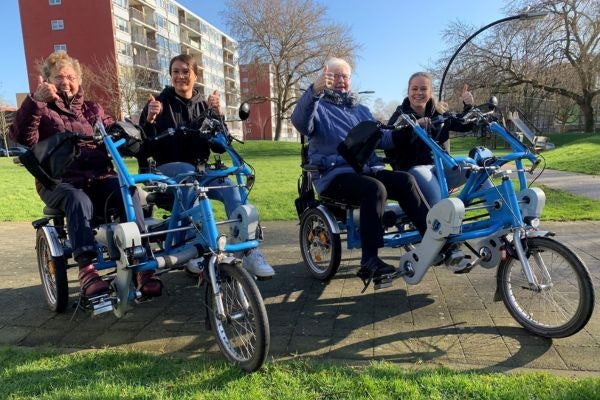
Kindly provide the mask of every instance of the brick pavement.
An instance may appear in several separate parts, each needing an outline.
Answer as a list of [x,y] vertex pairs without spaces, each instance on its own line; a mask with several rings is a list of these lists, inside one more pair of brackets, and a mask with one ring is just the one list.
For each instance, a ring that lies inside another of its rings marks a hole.
[[[466,275],[454,275],[442,267],[432,267],[419,285],[409,286],[398,279],[391,288],[360,293],[361,283],[355,276],[360,252],[343,250],[341,269],[328,285],[312,278],[303,266],[298,247],[298,227],[296,222],[265,222],[265,241],[261,247],[278,274],[273,280],[258,283],[266,303],[271,329],[271,358],[313,357],[348,362],[357,362],[384,359],[399,363],[443,365],[481,370],[545,370],[563,374],[600,375],[600,321],[597,295],[595,312],[586,328],[571,338],[549,340],[529,334],[512,319],[501,302],[494,302],[495,271],[478,268]],[[34,253],[34,231],[29,224],[0,222],[0,310],[0,343],[28,347],[50,346],[73,350],[107,347],[132,349],[182,356],[220,357],[213,335],[204,329],[204,313],[201,307],[201,291],[196,288],[192,279],[183,272],[168,273],[163,278],[167,291],[162,297],[138,305],[121,320],[108,313],[93,319],[83,312],[59,314],[50,313],[44,301]],[[597,289],[600,281],[600,222],[546,223],[543,227],[557,231],[558,239],[571,245],[588,265]],[[73,302],[78,288],[75,271],[70,270],[69,274]],[[382,253],[390,263],[398,259],[394,250],[387,249]]]

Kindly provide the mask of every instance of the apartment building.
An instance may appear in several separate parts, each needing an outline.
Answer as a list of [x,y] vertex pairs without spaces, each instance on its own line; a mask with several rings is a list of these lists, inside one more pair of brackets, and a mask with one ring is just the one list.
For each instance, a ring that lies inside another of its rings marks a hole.
[[[245,140],[274,140],[276,130],[275,105],[270,99],[276,96],[276,83],[271,65],[264,63],[253,63],[249,64],[241,64],[239,67],[241,94],[241,100],[251,103],[251,111],[250,118],[243,125],[243,136]],[[282,122],[280,141],[298,141],[300,140],[298,131],[294,128],[289,119],[289,114]],[[298,91],[297,96],[301,95]]]
[[[169,60],[174,56],[182,53],[194,55],[200,68],[198,82],[206,97],[216,89],[219,93],[227,119],[237,118],[237,110],[240,100],[240,90],[237,45],[236,41],[175,1],[169,0],[19,0],[19,4],[30,90],[36,89],[39,63],[53,51],[64,50],[79,60],[84,67],[85,82],[96,99],[107,108],[120,111],[120,116],[130,116],[134,118],[138,115],[151,94],[157,95],[170,81],[168,73]],[[231,132],[241,137],[241,123],[230,123]]]

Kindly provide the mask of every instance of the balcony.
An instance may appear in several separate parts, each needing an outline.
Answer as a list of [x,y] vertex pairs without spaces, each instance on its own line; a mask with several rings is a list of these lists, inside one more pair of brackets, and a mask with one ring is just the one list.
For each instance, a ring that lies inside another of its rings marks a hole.
[[160,70],[158,62],[155,58],[156,57],[150,57],[146,55],[140,54],[136,55],[134,55],[133,60],[134,65],[140,67],[147,69],[149,69],[153,71],[160,72]]
[[227,51],[227,52],[234,53],[236,48],[236,44],[232,41],[226,38],[227,37],[222,37],[222,45],[223,49]]
[[224,54],[223,57],[223,62],[228,65],[233,66],[235,66],[235,62],[234,57],[230,54]]
[[193,50],[193,54],[201,54],[201,40],[200,36],[194,35],[189,35],[188,32],[182,31],[180,35],[180,40],[181,44]]
[[133,34],[132,37],[132,43],[134,44],[138,44],[144,46],[149,49],[156,51],[157,51],[157,47],[155,38],[151,38],[141,35],[137,34]]
[[200,21],[190,16],[189,16],[184,12],[180,12],[179,17],[179,22],[181,26],[191,30],[195,32],[199,35],[200,35],[201,31]]
[[237,93],[237,87],[235,83],[236,82],[230,81],[229,80],[225,82],[225,92],[228,93]]
[[134,5],[147,6],[153,9],[153,10],[156,9],[156,1],[154,0],[129,0],[129,2],[130,6]]
[[231,80],[235,82],[236,81],[236,77],[234,73],[235,72],[229,71],[225,71],[224,74],[225,79]]
[[154,12],[149,13],[145,13],[135,8],[130,7],[129,12],[131,22],[138,22],[152,29],[156,30],[156,24],[154,18]]

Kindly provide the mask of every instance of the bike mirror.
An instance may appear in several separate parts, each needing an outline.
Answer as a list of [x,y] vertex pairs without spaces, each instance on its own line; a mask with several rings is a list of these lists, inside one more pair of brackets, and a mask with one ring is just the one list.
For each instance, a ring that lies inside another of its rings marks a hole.
[[243,121],[249,118],[250,112],[250,107],[248,103],[245,102],[240,105],[238,113],[239,118]]
[[491,96],[489,100],[488,99],[488,104],[490,108],[491,109],[492,109],[496,108],[498,104],[498,100],[497,99],[495,96]]

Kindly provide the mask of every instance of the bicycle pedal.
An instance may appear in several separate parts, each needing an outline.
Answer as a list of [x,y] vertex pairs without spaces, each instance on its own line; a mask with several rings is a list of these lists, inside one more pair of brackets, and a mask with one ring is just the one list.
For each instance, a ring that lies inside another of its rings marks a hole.
[[474,265],[473,261],[470,255],[466,255],[461,259],[457,262],[448,266],[452,272],[453,271],[456,274],[462,274],[467,273],[471,271]]
[[387,274],[375,278],[373,279],[374,285],[374,289],[376,290],[386,288],[391,286],[394,276],[394,274]]
[[96,295],[88,298],[88,304],[93,316],[99,315],[113,310],[113,302],[111,298],[107,292],[102,294]]

